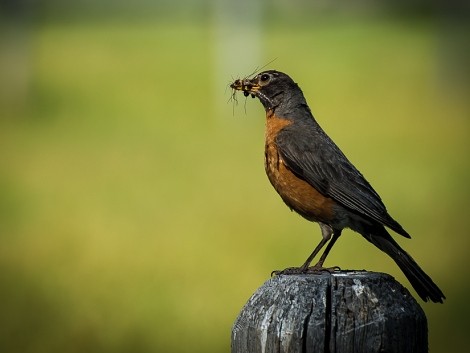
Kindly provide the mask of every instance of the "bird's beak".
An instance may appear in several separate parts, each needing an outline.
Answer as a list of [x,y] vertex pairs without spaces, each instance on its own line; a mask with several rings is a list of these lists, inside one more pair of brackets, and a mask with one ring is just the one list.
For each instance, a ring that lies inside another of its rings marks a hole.
[[244,95],[247,96],[250,94],[253,96],[258,92],[261,87],[260,86],[255,79],[238,79],[233,82],[230,86],[232,89],[236,90],[243,91]]

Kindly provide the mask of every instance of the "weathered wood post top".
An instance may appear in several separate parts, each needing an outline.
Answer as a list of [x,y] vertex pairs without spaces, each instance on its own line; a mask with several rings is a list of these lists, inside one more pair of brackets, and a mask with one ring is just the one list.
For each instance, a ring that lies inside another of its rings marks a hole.
[[424,312],[409,292],[388,274],[360,271],[336,271],[331,273],[296,275],[280,275],[266,281],[251,297],[241,311],[233,326],[231,348],[231,353],[290,353],[294,352],[313,353],[346,353],[351,352],[364,353],[371,352],[404,353],[427,352],[427,322]]

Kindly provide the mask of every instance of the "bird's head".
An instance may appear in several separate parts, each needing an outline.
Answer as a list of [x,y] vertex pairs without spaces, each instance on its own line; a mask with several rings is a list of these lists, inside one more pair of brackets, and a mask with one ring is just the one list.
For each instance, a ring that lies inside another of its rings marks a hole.
[[271,110],[286,103],[290,98],[299,94],[299,92],[303,100],[303,95],[297,84],[287,75],[281,72],[273,70],[271,70],[258,73],[254,78],[239,79],[235,80],[230,86],[233,90],[243,91],[245,96],[251,95],[253,98],[258,97],[266,110]]

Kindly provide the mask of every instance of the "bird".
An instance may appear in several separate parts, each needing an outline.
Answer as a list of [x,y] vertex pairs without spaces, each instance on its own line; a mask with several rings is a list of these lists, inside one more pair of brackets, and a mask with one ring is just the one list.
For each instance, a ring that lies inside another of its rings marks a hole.
[[[314,117],[298,84],[287,74],[274,70],[266,70],[251,78],[236,79],[230,86],[234,94],[240,90],[244,95],[259,99],[266,112],[265,147],[265,170],[271,184],[288,207],[307,220],[319,224],[322,236],[321,240],[302,266],[288,268],[281,271],[275,271],[276,274],[295,274],[310,273],[326,270],[323,266],[325,259],[344,229],[350,229],[362,235],[365,239],[390,256],[402,271],[422,300],[443,303],[445,297],[442,291],[414,260],[391,236],[386,227],[406,238],[411,238],[407,231],[395,220],[390,216],[381,198],[364,177],[320,126]],[[313,260],[325,245],[327,245],[315,266],[310,266]],[[334,271],[337,267],[327,269]]]

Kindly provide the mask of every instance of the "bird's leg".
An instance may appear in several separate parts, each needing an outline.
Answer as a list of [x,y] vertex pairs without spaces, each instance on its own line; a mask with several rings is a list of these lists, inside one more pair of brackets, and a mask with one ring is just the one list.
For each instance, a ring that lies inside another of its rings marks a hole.
[[[310,264],[317,254],[330,239],[333,233],[333,229],[328,225],[323,223],[319,223],[322,233],[322,238],[320,242],[313,251],[302,266],[296,267],[287,268],[283,270],[279,271],[273,271],[271,275],[276,274],[274,275],[287,274],[296,274],[305,273],[309,271],[309,269],[313,269],[313,267],[309,268]],[[332,248],[328,245],[328,247]]]
[[323,264],[329,252],[341,234],[342,230],[335,230],[333,233],[332,239],[331,240],[328,244],[320,258],[318,262],[312,267],[308,268],[307,272],[317,272],[325,270],[330,272],[341,269],[337,266],[336,266],[329,268],[325,268],[324,269]]
[[317,254],[330,239],[333,233],[333,229],[328,225],[323,223],[319,223],[321,229],[322,235],[322,239],[320,242],[305,262],[300,268],[302,269],[302,272],[304,272],[309,268],[310,264]]

